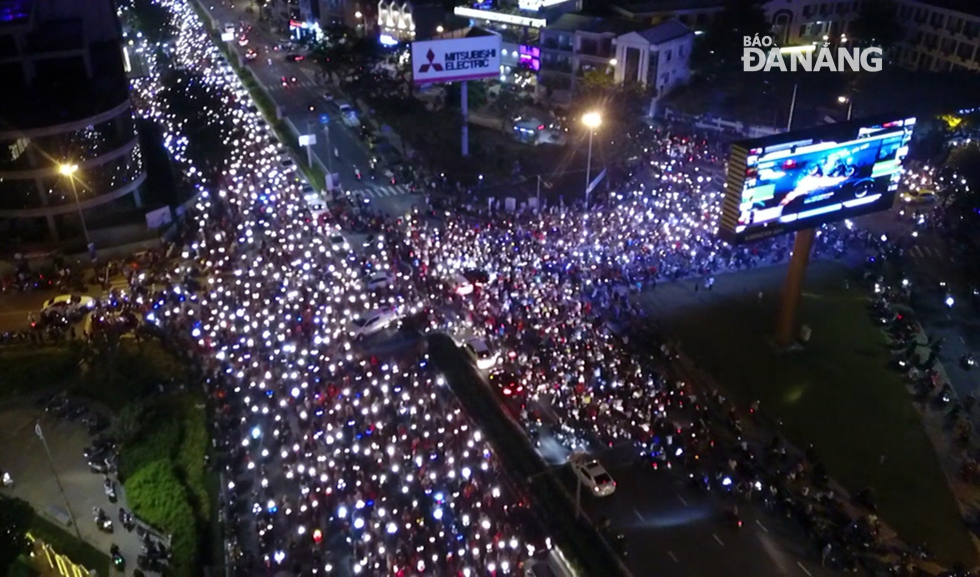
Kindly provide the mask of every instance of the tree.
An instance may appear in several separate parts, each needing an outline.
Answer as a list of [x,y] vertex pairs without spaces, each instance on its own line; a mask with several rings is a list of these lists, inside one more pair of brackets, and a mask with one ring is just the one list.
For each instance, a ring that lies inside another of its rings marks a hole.
[[17,558],[28,551],[29,545],[26,535],[33,518],[33,510],[28,503],[20,499],[0,495],[0,575],[6,575],[9,567],[16,562]]
[[[465,83],[468,87],[468,110],[476,110],[482,108],[488,101],[485,82],[479,81],[470,81]],[[461,88],[464,83],[454,83],[446,92],[446,107],[461,108],[461,102],[460,98],[461,92]]]
[[885,51],[902,39],[902,29],[896,18],[896,8],[892,0],[872,0],[863,3],[858,16],[848,28],[848,37],[861,46],[873,46],[880,47]]
[[581,82],[581,89],[587,92],[604,92],[614,88],[614,79],[612,75],[601,69],[592,69],[584,72]]
[[162,4],[153,0],[131,0],[131,6],[136,19],[137,28],[152,43],[160,43],[168,41],[175,35],[171,10]]
[[745,37],[766,36],[770,35],[772,26],[767,17],[760,0],[728,0],[723,9],[714,19],[705,33],[697,38],[690,59],[691,68],[698,74],[711,78],[730,75],[735,72],[740,72],[743,67],[741,60]]

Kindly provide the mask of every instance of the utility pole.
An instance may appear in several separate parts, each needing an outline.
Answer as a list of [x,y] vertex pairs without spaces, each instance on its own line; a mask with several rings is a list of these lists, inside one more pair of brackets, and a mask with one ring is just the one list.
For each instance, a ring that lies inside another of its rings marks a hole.
[[541,198],[541,176],[537,174],[537,191],[536,195],[537,199],[537,210],[539,214],[542,211]]
[[798,83],[795,83],[794,86],[788,118],[786,131],[788,132],[792,130],[793,118],[794,114],[798,90]]
[[464,80],[461,84],[461,100],[462,122],[462,157],[469,157],[468,134],[468,82]]
[[43,433],[39,421],[35,425],[35,432],[42,442],[58,487],[65,504],[69,517],[71,523],[74,528],[77,537],[79,541],[83,541],[79,530],[77,521],[72,511],[69,501],[65,492]]

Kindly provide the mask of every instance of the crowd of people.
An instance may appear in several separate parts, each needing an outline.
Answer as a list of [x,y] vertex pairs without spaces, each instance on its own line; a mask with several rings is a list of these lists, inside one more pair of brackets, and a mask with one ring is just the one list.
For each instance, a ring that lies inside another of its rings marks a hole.
[[[720,273],[784,261],[790,253],[785,239],[732,248],[715,238],[721,204],[715,143],[667,131],[649,134],[639,173],[651,186],[632,181],[586,212],[422,216],[385,218],[354,202],[347,210],[312,215],[295,172],[278,163],[283,151],[246,103],[244,88],[228,82],[227,65],[186,0],[161,0],[175,20],[174,58],[180,65],[200,72],[226,99],[227,111],[244,130],[223,162],[226,175],[216,191],[202,187],[168,259],[129,274],[130,290],[114,297],[195,358],[216,412],[214,441],[223,478],[222,509],[230,540],[229,555],[246,575],[263,565],[269,568],[311,567],[326,573],[343,565],[358,574],[514,574],[537,549],[529,539],[520,492],[510,485],[488,442],[419,348],[379,358],[354,341],[353,322],[375,310],[429,310],[432,328],[482,338],[503,354],[501,362],[520,376],[531,396],[519,419],[530,435],[551,434],[570,450],[592,450],[625,442],[645,448],[667,420],[667,410],[697,395],[670,381],[669,372],[628,349],[629,329],[644,316],[630,295],[661,282],[696,277],[696,285],[710,291]],[[140,114],[162,123],[183,172],[196,173],[182,153],[181,122],[159,97],[160,62],[145,41],[137,47],[152,73],[134,82]],[[839,257],[851,243],[868,241],[863,234],[845,224],[820,230],[815,254]],[[345,224],[376,237],[364,251],[330,239]],[[456,275],[474,271],[485,279],[470,296],[461,296],[445,283]],[[394,282],[370,291],[366,279],[378,272],[391,272]]]

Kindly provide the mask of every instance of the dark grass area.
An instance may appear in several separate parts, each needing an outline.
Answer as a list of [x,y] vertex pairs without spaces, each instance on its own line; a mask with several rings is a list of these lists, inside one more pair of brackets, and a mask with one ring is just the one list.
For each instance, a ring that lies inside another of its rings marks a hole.
[[[743,407],[758,398],[765,417],[782,420],[784,434],[801,448],[812,442],[827,466],[830,474],[852,492],[867,487],[874,488],[882,517],[909,543],[925,542],[945,561],[961,560],[972,566],[977,556],[933,448],[899,374],[886,368],[889,356],[883,334],[869,320],[864,292],[844,289],[845,268],[831,263],[812,263],[802,299],[800,320],[813,330],[806,351],[778,355],[766,342],[775,324],[776,301],[786,268],[750,271],[717,279],[718,290],[708,298],[688,290],[677,291],[677,306],[667,307],[659,298],[643,295],[647,305],[660,308],[664,326],[681,341],[683,350]],[[758,303],[758,290],[765,292],[763,304]]]
[[37,391],[69,380],[77,373],[80,356],[78,351],[64,346],[31,346],[27,345],[0,349],[0,399],[8,398]]
[[35,513],[30,530],[31,535],[51,545],[57,553],[64,555],[71,559],[74,563],[79,564],[90,570],[94,570],[98,576],[108,576],[110,560],[108,556],[91,545],[78,539],[71,530],[60,526]]

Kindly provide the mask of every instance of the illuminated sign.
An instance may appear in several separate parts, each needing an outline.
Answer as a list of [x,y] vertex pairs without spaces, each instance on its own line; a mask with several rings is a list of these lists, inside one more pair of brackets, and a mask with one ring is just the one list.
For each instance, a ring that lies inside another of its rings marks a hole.
[[540,71],[540,48],[536,46],[519,45],[519,65],[524,68],[535,71]]
[[423,41],[414,41],[411,48],[413,77],[415,84],[421,84],[436,82],[447,82],[496,77],[500,71],[500,36],[494,35]]
[[544,28],[548,23],[545,19],[531,18],[509,14],[475,9],[464,7],[454,7],[454,14],[461,17],[484,20],[526,27],[537,28]]
[[903,170],[902,162],[907,153],[915,122],[914,118],[881,122],[853,122],[739,142],[732,146],[729,164],[720,234],[726,241],[737,244],[888,209],[892,206]]
[[565,3],[570,0],[519,0],[519,9],[529,11],[537,11],[543,8]]
[[30,142],[30,139],[25,137],[21,137],[8,146],[10,153],[10,160],[17,160],[26,150]]

